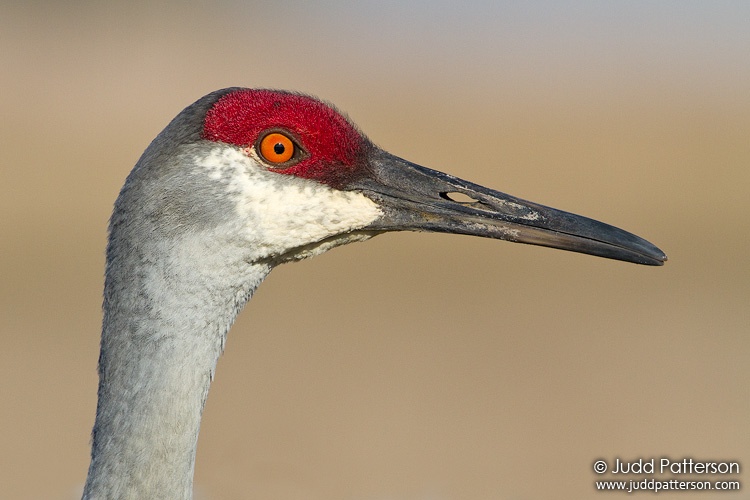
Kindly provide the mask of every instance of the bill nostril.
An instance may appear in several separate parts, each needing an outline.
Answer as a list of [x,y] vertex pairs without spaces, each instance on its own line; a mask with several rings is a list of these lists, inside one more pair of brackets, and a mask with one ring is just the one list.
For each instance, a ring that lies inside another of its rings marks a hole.
[[441,198],[461,204],[474,204],[480,201],[460,192],[441,192],[440,195]]

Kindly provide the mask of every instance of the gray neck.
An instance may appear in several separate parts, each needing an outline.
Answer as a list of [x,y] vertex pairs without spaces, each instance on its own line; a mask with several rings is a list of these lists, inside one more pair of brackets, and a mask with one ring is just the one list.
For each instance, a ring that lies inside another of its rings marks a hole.
[[237,313],[271,269],[269,264],[248,262],[237,256],[242,254],[218,236],[223,230],[213,234],[181,236],[129,247],[128,239],[112,234],[108,255],[100,361],[99,365],[100,379],[96,420],[93,432],[92,457],[83,499],[108,498],[191,499],[196,447],[202,411],[227,332]]

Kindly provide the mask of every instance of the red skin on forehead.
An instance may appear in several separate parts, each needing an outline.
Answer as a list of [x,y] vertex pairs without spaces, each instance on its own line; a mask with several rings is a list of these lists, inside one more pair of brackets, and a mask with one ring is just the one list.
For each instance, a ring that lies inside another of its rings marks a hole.
[[278,169],[279,173],[312,179],[337,187],[356,175],[358,163],[368,142],[349,121],[329,106],[310,97],[289,93],[266,90],[243,89],[222,96],[207,113],[204,122],[203,137],[210,140],[232,144],[242,147],[253,146],[262,132],[271,129],[289,130],[308,156],[298,163],[286,169]]

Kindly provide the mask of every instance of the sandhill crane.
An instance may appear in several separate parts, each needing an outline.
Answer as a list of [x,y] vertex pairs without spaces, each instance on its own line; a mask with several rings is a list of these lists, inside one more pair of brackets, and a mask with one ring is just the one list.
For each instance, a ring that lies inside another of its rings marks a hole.
[[649,265],[662,265],[667,256],[652,244],[632,234],[597,221],[532,203],[409,162],[377,148],[346,118],[329,105],[303,94],[260,89],[228,88],[208,94],[183,110],[150,144],[129,175],[117,199],[110,222],[105,281],[97,411],[92,440],[91,461],[83,497],[87,499],[110,498],[190,498],[201,415],[218,358],[234,318],[266,276],[278,264],[314,256],[337,246],[367,239],[386,231],[427,231],[467,234],[545,246]]

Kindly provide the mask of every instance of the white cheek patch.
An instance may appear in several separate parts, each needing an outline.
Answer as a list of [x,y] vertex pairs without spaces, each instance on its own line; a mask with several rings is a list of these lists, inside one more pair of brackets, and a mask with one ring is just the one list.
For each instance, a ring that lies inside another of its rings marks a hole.
[[225,183],[227,195],[234,201],[245,239],[254,247],[258,257],[268,257],[280,255],[301,246],[313,244],[337,235],[343,235],[342,239],[347,240],[348,233],[365,227],[383,214],[377,204],[360,193],[340,191],[314,181],[268,171],[253,158],[236,149],[227,147],[215,147],[205,157],[197,159],[197,164],[206,170],[210,179]]

